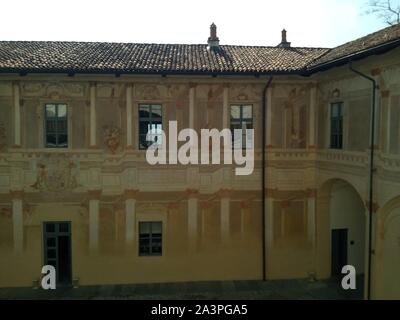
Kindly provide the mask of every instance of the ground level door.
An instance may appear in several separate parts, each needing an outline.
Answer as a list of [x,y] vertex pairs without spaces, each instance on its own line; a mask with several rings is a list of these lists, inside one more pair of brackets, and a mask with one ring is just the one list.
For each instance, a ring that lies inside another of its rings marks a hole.
[[332,252],[331,263],[332,263],[331,268],[332,276],[340,275],[343,267],[347,264],[347,257],[348,243],[347,245],[348,237],[348,229],[336,229],[332,230],[331,251]]
[[45,222],[43,226],[44,230],[44,264],[54,266],[56,270],[57,284],[60,285],[69,285],[72,281],[72,272],[71,249],[71,222]]

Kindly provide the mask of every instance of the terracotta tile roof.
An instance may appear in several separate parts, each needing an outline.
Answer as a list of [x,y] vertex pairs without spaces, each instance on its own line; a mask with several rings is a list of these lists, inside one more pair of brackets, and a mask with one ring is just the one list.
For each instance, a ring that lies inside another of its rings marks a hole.
[[169,74],[173,73],[214,74],[222,73],[233,74],[299,73],[307,73],[310,69],[330,61],[362,51],[374,48],[380,45],[400,38],[400,26],[394,26],[377,32],[333,49],[315,48],[292,48],[252,46],[238,46],[222,45],[217,49],[209,50],[205,44],[196,45],[184,44],[145,44],[123,43],[69,42],[19,41],[0,41],[0,72],[17,72],[21,73],[32,72],[92,73],[150,73]]
[[327,51],[326,49],[312,48],[288,48],[221,45],[218,49],[208,50],[206,45],[162,44],[101,43],[85,42],[48,42],[2,41],[0,45],[0,71],[59,71],[83,72],[160,73],[249,73],[288,72],[300,70]]
[[309,68],[315,67],[327,63],[332,62],[336,60],[358,54],[380,46],[386,44],[390,43],[396,40],[400,40],[400,24],[398,25],[392,26],[378,31],[374,33],[370,34],[366,36],[339,46],[328,51],[323,55],[312,63]]

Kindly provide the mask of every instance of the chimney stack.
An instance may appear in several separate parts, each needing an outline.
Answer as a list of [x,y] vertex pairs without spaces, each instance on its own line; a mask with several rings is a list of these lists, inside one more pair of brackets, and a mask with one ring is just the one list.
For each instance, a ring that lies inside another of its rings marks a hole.
[[278,47],[289,48],[291,47],[291,43],[287,41],[287,32],[284,28],[282,31],[282,38],[281,42],[278,46]]
[[210,36],[208,39],[208,47],[209,49],[214,48],[218,48],[219,46],[219,39],[217,36],[217,27],[213,22],[210,27]]

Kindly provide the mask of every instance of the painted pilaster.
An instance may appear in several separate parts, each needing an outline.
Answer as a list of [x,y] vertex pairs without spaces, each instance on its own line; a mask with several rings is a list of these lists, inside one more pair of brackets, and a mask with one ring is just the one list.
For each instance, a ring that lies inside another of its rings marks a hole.
[[273,198],[266,198],[265,201],[265,210],[266,232],[266,244],[268,248],[272,248],[274,245],[274,227],[273,229],[274,223],[274,208],[273,204],[274,204]]
[[196,250],[197,241],[198,237],[198,191],[196,190],[187,190],[187,194],[188,198],[187,202],[188,204],[188,228],[187,233],[188,231],[189,249],[191,251]]
[[89,248],[91,252],[95,252],[98,250],[99,234],[99,213],[100,199],[101,191],[99,190],[89,191],[89,198],[90,196],[89,203]]
[[242,201],[240,204],[240,234],[241,238],[244,238],[245,236],[246,230],[247,232],[246,223],[247,213],[250,207],[250,203],[247,201]]
[[316,112],[317,93],[317,89],[315,85],[313,85],[310,89],[310,98],[309,119],[309,139],[308,144],[309,148],[315,148],[316,144],[315,139],[315,124],[316,116],[315,118]]
[[[369,267],[369,251],[371,250],[372,255],[371,262],[371,268],[375,257],[376,241],[376,236],[377,212],[379,208],[376,202],[373,203],[372,222],[372,239],[371,249],[369,246],[369,231],[370,225],[369,221],[370,213],[369,207],[370,201],[365,201],[366,208],[365,217],[365,251],[364,258],[365,256],[364,267],[364,298],[367,299],[368,297],[368,285],[369,281],[368,277]],[[374,281],[374,273],[372,268],[371,281],[371,288]],[[373,294],[371,291],[371,295]]]
[[224,85],[223,94],[223,118],[222,129],[230,128],[229,127],[229,87],[228,85]]
[[132,117],[133,107],[133,88],[132,84],[128,84],[126,90],[126,106],[127,124],[126,122],[127,128],[127,135],[126,139],[127,143],[127,149],[133,149],[133,125],[132,121],[133,121]]
[[272,142],[272,94],[273,87],[269,87],[267,91],[267,95],[266,99],[267,103],[266,110],[266,145],[269,149],[273,147]]
[[209,210],[210,210],[212,206],[211,202],[207,202],[202,202],[201,205],[201,241],[202,245],[205,245],[207,241],[207,237],[206,239],[207,233],[207,214]]
[[230,241],[230,190],[224,189],[223,189],[219,191],[220,203],[220,231],[222,244],[228,244]]
[[20,88],[18,83],[14,83],[13,85],[14,105],[14,147],[20,147],[21,145],[21,119],[20,92]]
[[195,117],[195,96],[196,86],[195,84],[191,84],[189,90],[189,128],[194,129],[195,127],[194,123]]
[[91,83],[90,88],[90,146],[91,148],[95,148],[97,147],[96,140],[96,129],[97,131],[96,124],[96,85],[95,83]]
[[136,199],[138,191],[136,190],[125,190],[125,219],[126,223],[125,227],[125,236],[126,244],[129,245],[133,245],[135,241],[135,237],[136,207]]
[[281,230],[281,236],[284,237],[285,235],[286,214],[287,209],[290,207],[290,202],[288,201],[282,201],[281,204],[281,226],[280,224]]
[[391,118],[392,114],[390,96],[390,91],[382,91],[381,96],[383,101],[382,102],[386,107],[386,117],[383,119],[381,127],[383,131],[384,139],[384,152],[386,153],[390,153],[391,136],[390,131],[391,133]]
[[24,232],[23,223],[23,208],[22,195],[22,191],[20,192],[12,192],[12,212],[13,230],[13,234],[14,252],[17,254],[21,254],[23,251]]
[[313,248],[315,244],[315,227],[316,211],[315,213],[316,207],[316,203],[315,192],[312,192],[307,199],[307,237],[309,242],[313,244]]

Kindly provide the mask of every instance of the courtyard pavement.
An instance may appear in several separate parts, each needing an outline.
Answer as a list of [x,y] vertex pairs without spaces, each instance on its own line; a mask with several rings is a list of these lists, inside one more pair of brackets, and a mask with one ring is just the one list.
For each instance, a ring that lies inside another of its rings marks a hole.
[[[77,288],[59,288],[55,290],[48,290],[28,288],[0,288],[0,299],[124,299],[147,300],[258,300],[355,300],[362,299],[362,284],[355,290],[346,291],[341,288],[339,280],[331,279],[330,280],[310,282],[309,280],[288,280],[266,281],[234,281],[212,282],[174,283],[146,284],[85,286]],[[361,284],[364,282],[358,279],[357,284]]]

